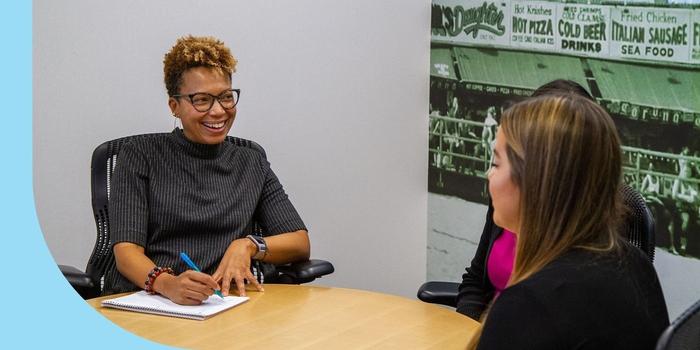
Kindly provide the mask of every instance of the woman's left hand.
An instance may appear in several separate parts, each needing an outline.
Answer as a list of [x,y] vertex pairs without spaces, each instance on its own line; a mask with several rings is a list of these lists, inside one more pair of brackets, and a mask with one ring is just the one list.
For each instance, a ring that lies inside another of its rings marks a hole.
[[250,270],[250,264],[251,258],[256,252],[257,247],[247,238],[242,238],[233,241],[229,246],[224,255],[216,271],[212,276],[221,286],[224,296],[229,295],[232,280],[234,282],[239,296],[245,296],[245,281],[251,284],[259,291],[264,291],[262,287]]

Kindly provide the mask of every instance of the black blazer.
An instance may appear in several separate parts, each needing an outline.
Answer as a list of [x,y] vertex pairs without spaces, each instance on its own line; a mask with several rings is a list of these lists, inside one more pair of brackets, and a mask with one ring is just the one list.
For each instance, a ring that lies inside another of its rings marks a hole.
[[619,251],[599,252],[583,249],[571,249],[526,279],[504,290],[490,309],[488,317],[484,323],[478,346],[479,350],[516,348],[521,350],[574,349],[584,350],[617,349],[654,349],[657,339],[669,323],[665,300],[654,267],[642,251],[621,239]]
[[473,319],[478,320],[486,307],[490,302],[494,295],[494,287],[488,277],[486,263],[494,242],[503,232],[503,228],[496,225],[493,221],[493,207],[490,199],[485,223],[478,247],[469,267],[467,267],[458,290],[457,303],[457,311]]

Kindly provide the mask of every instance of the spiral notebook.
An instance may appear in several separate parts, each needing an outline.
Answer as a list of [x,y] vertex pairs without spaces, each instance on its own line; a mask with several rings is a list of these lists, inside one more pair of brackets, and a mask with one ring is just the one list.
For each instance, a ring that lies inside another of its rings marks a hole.
[[101,303],[103,307],[116,308],[131,311],[161,315],[199,320],[204,320],[221,312],[234,307],[247,301],[248,297],[227,296],[222,299],[214,294],[199,305],[192,306],[186,305],[179,305],[160,295],[151,295],[144,291],[140,291],[132,294],[112,299],[105,300]]

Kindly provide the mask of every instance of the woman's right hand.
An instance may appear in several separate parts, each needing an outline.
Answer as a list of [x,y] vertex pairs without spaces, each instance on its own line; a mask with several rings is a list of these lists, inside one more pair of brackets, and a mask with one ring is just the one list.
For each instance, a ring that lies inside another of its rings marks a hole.
[[[217,282],[209,275],[191,270],[188,270],[176,276],[165,273],[159,274],[153,283],[153,290],[163,295],[176,303],[184,305],[198,305],[209,296],[212,295],[215,289],[219,289]],[[121,242],[114,245],[114,254],[117,267],[120,273],[127,278],[135,285],[144,288],[144,282],[147,278],[148,273],[155,267],[154,262],[147,257],[144,252],[144,248],[136,244],[129,242]]]
[[165,273],[160,274],[154,282],[153,289],[157,292],[163,295],[177,304],[186,305],[198,305],[212,295],[216,289],[220,289],[218,285],[211,276],[203,273],[192,270],[188,270],[176,276]]

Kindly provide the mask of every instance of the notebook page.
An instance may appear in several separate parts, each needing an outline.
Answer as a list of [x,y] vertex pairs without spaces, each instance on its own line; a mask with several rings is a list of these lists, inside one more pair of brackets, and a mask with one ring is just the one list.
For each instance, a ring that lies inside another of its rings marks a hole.
[[223,300],[219,297],[215,295],[211,296],[200,305],[190,306],[177,304],[166,298],[160,295],[151,295],[144,291],[140,291],[132,294],[117,298],[102,301],[102,306],[149,313],[163,314],[180,317],[203,319],[227,309],[231,308],[248,300],[248,297],[227,296]]

